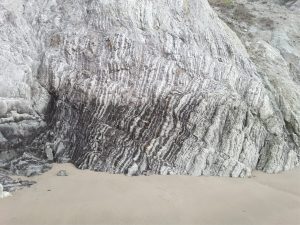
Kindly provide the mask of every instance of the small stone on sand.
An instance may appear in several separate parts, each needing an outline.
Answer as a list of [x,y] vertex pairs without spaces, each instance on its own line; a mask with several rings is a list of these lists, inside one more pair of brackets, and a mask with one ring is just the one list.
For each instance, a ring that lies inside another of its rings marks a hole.
[[67,170],[62,170],[58,172],[57,175],[58,176],[68,176],[67,172],[65,171]]

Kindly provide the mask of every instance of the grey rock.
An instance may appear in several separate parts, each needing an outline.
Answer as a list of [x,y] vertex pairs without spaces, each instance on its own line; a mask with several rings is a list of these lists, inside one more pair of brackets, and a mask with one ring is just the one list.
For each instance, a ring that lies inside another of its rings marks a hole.
[[13,192],[17,190],[23,189],[25,187],[29,187],[37,182],[33,181],[30,181],[18,179],[16,180],[10,177],[13,175],[10,171],[0,169],[0,184],[4,185],[3,186],[3,189],[4,191]]
[[66,170],[62,170],[58,172],[57,175],[58,176],[68,176],[68,174]]
[[28,177],[42,174],[42,173],[46,172],[52,168],[52,165],[50,164],[45,160],[38,158],[33,155],[29,153],[25,153],[20,157],[16,159],[15,159],[10,162],[10,171],[17,175],[27,176]]
[[[262,27],[254,26],[257,17],[247,6],[258,3],[245,1],[225,8],[236,18],[229,17],[220,5],[216,6],[219,14],[237,33],[239,37],[218,17],[206,0],[119,1],[73,0],[59,1],[37,0],[15,1],[1,0],[0,5],[0,37],[0,95],[8,108],[1,111],[0,131],[4,138],[0,146],[12,146],[23,145],[25,149],[39,149],[49,142],[53,148],[54,158],[59,161],[71,160],[78,168],[133,175],[152,174],[214,175],[240,177],[250,176],[253,169],[259,169],[272,173],[290,169],[299,165],[299,129],[298,60],[299,49],[289,44],[293,37],[284,37],[285,31],[263,32],[267,26],[273,29],[274,24],[266,19]],[[274,54],[273,46],[261,41],[258,46],[263,46],[266,52],[262,54],[245,48],[254,44],[251,38],[243,39],[248,34],[273,37],[272,42],[281,47],[280,54]],[[47,164],[36,159],[33,167],[23,166],[23,160],[18,159],[13,165],[14,171],[25,174],[40,173]],[[280,60],[272,58],[281,56],[292,63],[292,72],[287,75],[273,70],[269,67]],[[298,22],[296,14],[291,22],[296,35]],[[277,4],[276,9],[289,10],[290,6]],[[269,58],[259,60],[263,54],[269,54]],[[243,20],[237,30],[237,20]],[[1,80],[9,79],[5,86]],[[287,92],[289,84],[292,90]]]
[[53,161],[54,160],[53,151],[50,145],[50,143],[46,143],[45,151],[47,158],[49,161]]
[[7,197],[11,197],[12,195],[12,194],[6,191],[3,191],[3,186],[0,182],[0,199],[6,198]]
[[[292,139],[287,141],[289,143],[294,143],[288,147],[296,149],[289,152],[285,159],[286,164],[284,170],[293,168],[299,164],[299,150],[300,144],[299,140],[300,108],[300,41],[299,37],[300,31],[300,14],[292,7],[297,7],[298,1],[278,1],[278,5],[271,1],[259,1],[251,2],[243,0],[237,0],[234,7],[230,10],[217,10],[220,16],[239,36],[247,48],[253,62],[254,62],[271,99],[275,103],[277,114],[281,116],[284,122],[284,128],[287,135],[284,139]],[[236,10],[247,12],[248,16],[238,21],[233,15]],[[264,164],[269,156],[268,150],[262,150],[260,163]],[[249,29],[249,33],[243,32],[240,23],[246,23]],[[265,168],[260,164],[256,168],[263,169],[268,172],[273,172],[272,170]],[[215,7],[217,6],[212,2]]]

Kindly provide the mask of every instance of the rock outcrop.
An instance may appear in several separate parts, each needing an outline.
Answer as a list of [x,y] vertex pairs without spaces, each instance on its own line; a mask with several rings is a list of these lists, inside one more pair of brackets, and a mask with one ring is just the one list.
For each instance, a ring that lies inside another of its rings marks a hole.
[[[300,145],[299,139],[300,109],[300,40],[300,29],[300,16],[299,12],[300,8],[299,0],[261,1],[255,1],[237,0],[229,5],[220,4],[220,1],[210,0],[210,1],[219,15],[238,35],[246,47],[251,59],[255,64],[265,86],[268,91],[272,93],[270,96],[277,105],[282,115],[289,136],[295,144],[298,150]],[[287,162],[287,169],[291,165]]]
[[14,174],[6,170],[0,169],[0,184],[3,188],[3,191],[13,192],[17,190],[21,189],[25,187],[29,187],[37,182],[34,181],[30,181],[26,180],[16,179],[11,178],[11,176]]
[[[0,97],[0,152],[13,152],[5,155],[20,154],[24,151],[32,151],[60,162],[72,161],[79,168],[133,175],[150,174],[214,175],[239,177],[250,176],[253,169],[259,169],[272,173],[290,169],[299,165],[299,120],[299,85],[295,77],[299,76],[299,60],[293,56],[299,54],[299,49],[293,49],[295,55],[287,54],[293,62],[293,73],[287,71],[289,65],[280,59],[282,54],[265,41],[260,42],[250,55],[236,34],[223,22],[219,19],[206,0],[176,0],[172,1],[126,0],[122,1],[112,0],[99,1],[93,0],[38,0],[16,1],[0,0]],[[279,37],[277,41],[285,40]]]

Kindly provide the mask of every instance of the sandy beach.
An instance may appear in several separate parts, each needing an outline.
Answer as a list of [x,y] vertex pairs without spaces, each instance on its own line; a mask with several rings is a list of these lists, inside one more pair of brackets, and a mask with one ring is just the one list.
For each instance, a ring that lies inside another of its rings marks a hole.
[[[30,188],[13,193],[13,197],[7,198],[0,201],[0,225],[21,224],[57,224],[143,224],[182,224],[186,225],[191,224],[230,224],[234,225],[251,224],[255,225],[280,224],[285,225],[300,224],[300,169],[276,175],[270,175],[255,171],[253,178],[239,179],[216,177],[155,176],[143,177],[131,177],[79,170],[70,164],[55,165],[52,170],[41,176],[31,178],[38,183]],[[67,170],[69,177],[59,177],[55,174],[61,170]]]

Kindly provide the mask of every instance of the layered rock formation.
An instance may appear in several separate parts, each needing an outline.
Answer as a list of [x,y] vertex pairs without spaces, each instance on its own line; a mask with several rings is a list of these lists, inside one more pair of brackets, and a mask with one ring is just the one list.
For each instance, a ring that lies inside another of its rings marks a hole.
[[220,4],[220,1],[210,0],[210,1],[219,15],[238,35],[246,47],[251,59],[255,64],[265,86],[268,91],[272,93],[270,96],[279,108],[285,123],[285,126],[290,137],[296,145],[296,150],[300,145],[299,139],[300,109],[300,48],[299,28],[300,26],[300,0],[282,0],[267,2],[269,1],[255,1],[237,0],[228,4]]
[[[261,44],[269,51],[268,58],[262,56],[257,65],[250,58],[244,45],[233,31],[219,19],[206,0],[176,0],[172,1],[126,0],[122,1],[112,0],[99,1],[93,0],[39,0],[15,1],[1,0],[0,5],[0,66],[0,153],[7,159],[27,151],[51,159],[61,162],[71,161],[79,168],[133,175],[150,174],[216,175],[240,177],[249,176],[252,170],[257,168],[271,173],[291,169],[299,164],[299,99],[298,83],[281,64],[278,69],[271,68],[277,56],[265,41]],[[261,73],[263,69],[274,78],[273,83]],[[296,58],[295,76],[299,76],[299,63]]]

